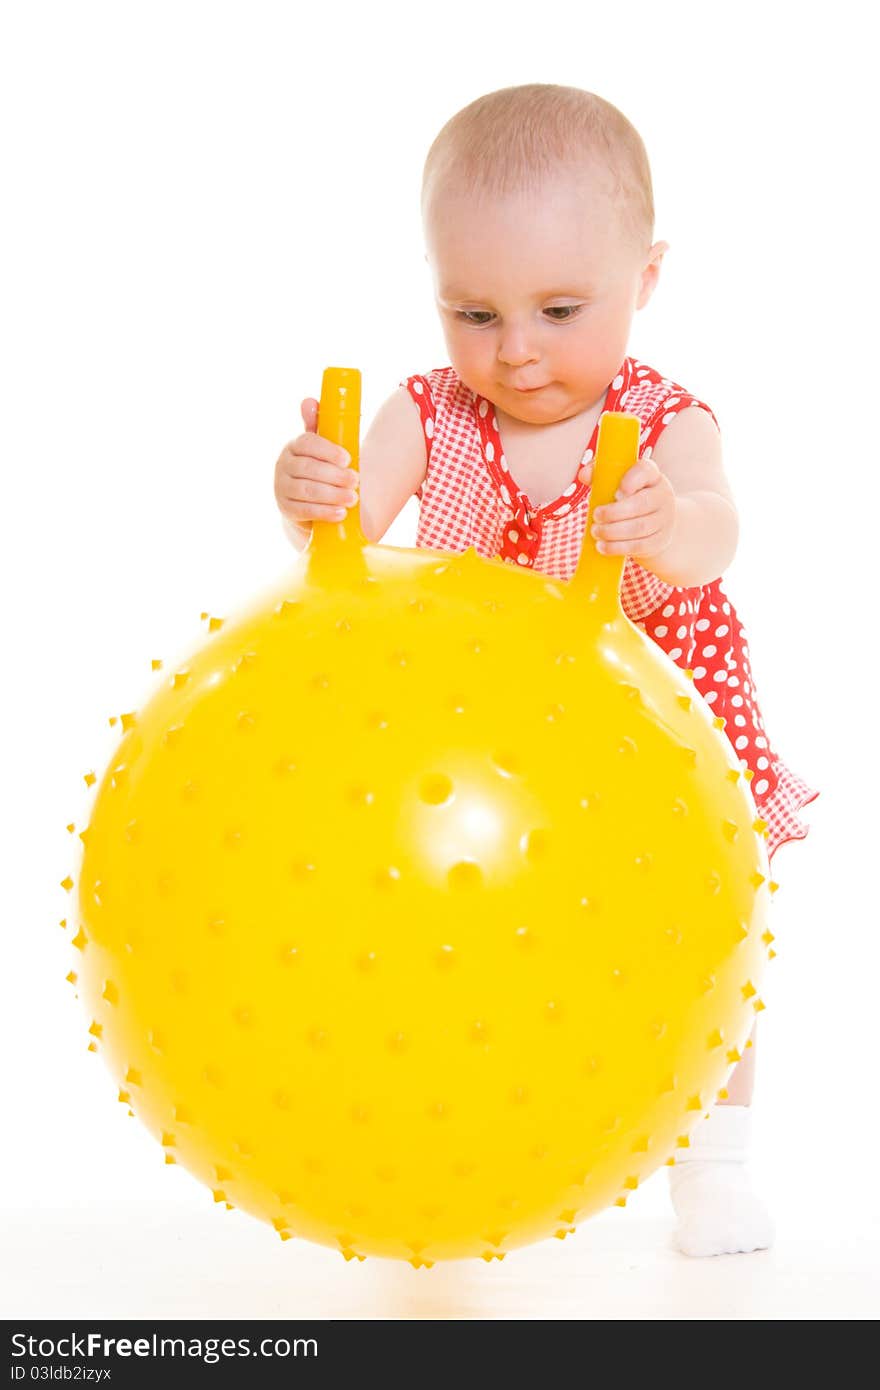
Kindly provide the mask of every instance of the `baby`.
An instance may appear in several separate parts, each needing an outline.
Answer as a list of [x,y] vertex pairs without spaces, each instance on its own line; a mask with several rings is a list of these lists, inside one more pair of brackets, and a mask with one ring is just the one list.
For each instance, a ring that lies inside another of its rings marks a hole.
[[[619,110],[593,93],[553,84],[531,84],[497,90],[471,103],[445,124],[428,152],[423,175],[422,208],[427,254],[451,365],[408,377],[380,408],[361,446],[359,478],[342,448],[316,435],[318,402],[310,397],[301,403],[305,432],[284,447],[275,467],[275,496],[292,541],[305,547],[315,520],[340,522],[360,495],[360,522],[367,540],[378,541],[412,495],[420,500],[417,545],[454,552],[468,548],[564,579],[572,577],[583,542],[600,415],[607,410],[637,414],[641,423],[639,460],[625,475],[614,502],[595,511],[592,534],[601,553],[626,556],[620,596],[625,613],[681,667],[693,670],[693,682],[724,726],[747,774],[759,814],[769,825],[768,853],[808,832],[796,812],[818,795],[782,763],[769,745],[758,706],[743,629],[719,579],[737,551],[738,515],[722,464],[719,426],[709,406],[626,351],[633,315],[648,302],[657,284],[667,243],[653,240],[653,197],[648,159],[640,136]],[[772,1244],[772,1220],[748,1181],[746,1165],[755,1053],[754,1034],[718,1103],[668,1171],[680,1250],[694,1256],[754,1251]]]

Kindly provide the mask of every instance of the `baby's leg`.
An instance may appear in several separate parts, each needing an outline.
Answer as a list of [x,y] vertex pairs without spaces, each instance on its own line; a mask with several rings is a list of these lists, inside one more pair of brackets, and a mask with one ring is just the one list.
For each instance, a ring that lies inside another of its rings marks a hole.
[[669,1173],[671,1195],[678,1222],[674,1240],[684,1254],[699,1256],[748,1252],[769,1247],[773,1239],[773,1223],[764,1205],[751,1188],[746,1166],[748,1151],[756,1047],[754,1028],[750,1042],[727,1084],[727,1098],[716,1103],[712,1111],[692,1135],[690,1149],[679,1151]]

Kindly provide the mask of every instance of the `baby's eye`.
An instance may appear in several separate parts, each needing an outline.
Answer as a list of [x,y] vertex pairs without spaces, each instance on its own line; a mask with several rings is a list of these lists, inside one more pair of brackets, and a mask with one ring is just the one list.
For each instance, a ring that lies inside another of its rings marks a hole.
[[492,314],[487,311],[458,311],[457,316],[464,321],[481,327],[487,320],[492,318]]
[[576,315],[582,306],[576,305],[571,306],[550,306],[545,312],[550,315],[561,315],[564,316],[555,320],[563,322]]

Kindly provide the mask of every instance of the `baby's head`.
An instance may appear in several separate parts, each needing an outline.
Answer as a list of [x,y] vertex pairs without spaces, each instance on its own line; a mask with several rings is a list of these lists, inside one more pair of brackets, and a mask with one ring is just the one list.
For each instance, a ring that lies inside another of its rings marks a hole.
[[[505,88],[477,99],[450,119],[431,145],[423,171],[422,208],[427,254],[451,363],[466,384],[516,418],[536,424],[566,419],[597,403],[624,359],[633,313],[646,303],[655,285],[666,243],[652,243],[654,214],[650,171],[642,139],[619,110],[593,93],[552,83]],[[541,388],[530,394],[516,387]]]

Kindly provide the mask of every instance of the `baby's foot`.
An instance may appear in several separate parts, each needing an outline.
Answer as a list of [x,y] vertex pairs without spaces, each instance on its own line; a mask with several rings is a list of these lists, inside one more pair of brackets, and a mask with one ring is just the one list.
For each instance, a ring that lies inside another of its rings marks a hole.
[[678,1222],[674,1237],[675,1243],[684,1254],[696,1257],[749,1252],[770,1247],[773,1241],[774,1228],[772,1219],[764,1204],[751,1188],[745,1163],[713,1159],[678,1163],[669,1169],[670,1192]]

